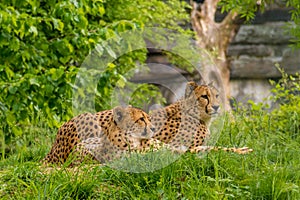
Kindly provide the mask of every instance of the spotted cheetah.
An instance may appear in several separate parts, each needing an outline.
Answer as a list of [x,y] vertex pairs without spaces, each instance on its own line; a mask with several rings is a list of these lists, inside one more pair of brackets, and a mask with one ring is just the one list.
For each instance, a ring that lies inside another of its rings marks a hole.
[[151,116],[151,122],[157,129],[153,138],[167,144],[174,150],[180,152],[190,151],[194,153],[215,150],[220,150],[236,152],[240,154],[251,152],[253,150],[246,147],[242,148],[229,148],[205,146],[210,134],[209,128],[212,118],[218,113],[220,106],[220,100],[219,93],[215,87],[211,84],[205,85],[198,85],[194,82],[188,82],[186,88],[184,98],[164,108],[152,111]]
[[150,122],[148,114],[139,109],[129,106],[125,108],[118,106],[113,109],[95,113],[97,114],[86,113],[75,117],[61,126],[58,131],[55,142],[50,151],[44,159],[44,163],[64,163],[68,159],[70,154],[77,154],[71,164],[77,164],[82,162],[87,157],[104,163],[111,160],[119,157],[123,154],[131,150],[137,150],[144,149],[151,146],[153,144],[150,138],[154,135],[154,130],[153,126]]

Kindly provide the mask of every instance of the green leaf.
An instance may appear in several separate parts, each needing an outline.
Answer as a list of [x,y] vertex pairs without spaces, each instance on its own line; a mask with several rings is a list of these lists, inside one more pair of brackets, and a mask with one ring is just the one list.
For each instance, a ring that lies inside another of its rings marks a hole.
[[59,69],[53,68],[52,67],[49,71],[50,75],[51,75],[51,79],[55,81],[62,77],[62,76],[64,73],[64,69],[60,68]]
[[103,6],[101,5],[102,6],[98,6],[98,11],[99,15],[103,16],[105,14],[105,10]]
[[38,34],[37,28],[34,26],[30,26],[29,31],[29,32],[34,34],[33,35],[35,38]]
[[20,49],[20,42],[18,38],[13,38],[10,42],[10,46],[12,50],[16,52],[17,51]]
[[14,136],[18,136],[22,135],[22,129],[20,127],[14,126],[12,128],[12,132],[16,135]]
[[61,78],[62,77],[64,73],[64,69],[60,68],[58,69],[57,70],[56,68],[55,73],[52,74],[52,78],[53,80],[57,80]]
[[18,88],[14,86],[9,86],[8,90],[10,94],[15,94],[18,90]]
[[64,27],[64,23],[59,19],[52,18],[53,23],[54,27],[54,29],[59,30],[57,31],[63,32]]
[[30,85],[35,85],[39,87],[40,85],[37,79],[35,78],[30,78],[29,81]]
[[86,29],[86,28],[88,25],[88,20],[83,16],[79,16],[79,21],[77,25],[78,27],[82,29]]
[[5,70],[6,74],[9,79],[10,79],[14,76],[14,72],[7,66],[6,65]]
[[59,60],[61,63],[66,64],[70,61],[71,57],[72,56],[67,56],[63,57],[60,57]]
[[8,111],[6,113],[6,120],[9,125],[14,126],[16,122],[16,118],[14,114],[12,112]]

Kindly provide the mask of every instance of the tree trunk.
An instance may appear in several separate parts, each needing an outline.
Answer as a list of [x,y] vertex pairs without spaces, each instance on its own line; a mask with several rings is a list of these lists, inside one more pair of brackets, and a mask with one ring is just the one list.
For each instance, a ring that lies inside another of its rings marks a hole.
[[[203,72],[202,76],[206,82],[215,81],[219,88],[224,88],[225,100],[225,109],[230,111],[229,97],[230,99],[230,72],[229,63],[226,54],[227,48],[230,43],[236,34],[240,26],[241,21],[237,13],[232,11],[227,14],[221,23],[215,22],[215,15],[217,8],[217,4],[220,0],[206,0],[202,3],[197,3],[191,0],[192,11],[191,12],[191,20],[193,28],[196,33],[197,37],[198,46],[212,53],[213,57],[213,63],[209,64],[205,61],[205,65],[203,62]],[[220,75],[221,80],[217,80],[218,74]],[[211,65],[214,63],[215,67]]]

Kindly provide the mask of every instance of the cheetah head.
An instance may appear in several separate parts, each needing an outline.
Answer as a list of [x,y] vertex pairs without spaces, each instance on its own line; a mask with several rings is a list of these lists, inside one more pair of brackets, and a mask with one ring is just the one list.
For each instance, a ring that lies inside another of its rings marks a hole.
[[220,106],[220,99],[218,90],[211,84],[205,85],[198,85],[194,82],[189,82],[186,87],[185,94],[185,98],[189,107],[191,108],[194,113],[192,113],[198,115],[201,119],[205,121],[209,120],[215,115],[218,113]]
[[140,109],[129,106],[125,108],[118,106],[113,109],[113,118],[115,123],[121,130],[125,131],[125,135],[128,137],[132,137],[138,139],[147,139],[151,138],[154,134],[154,128],[150,121],[150,119],[149,115],[142,110]]

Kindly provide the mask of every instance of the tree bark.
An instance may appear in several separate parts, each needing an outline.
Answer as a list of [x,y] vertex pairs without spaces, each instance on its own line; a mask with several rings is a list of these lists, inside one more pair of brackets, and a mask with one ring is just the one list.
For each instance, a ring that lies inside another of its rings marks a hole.
[[[212,53],[213,57],[213,63],[209,63],[206,61],[204,61],[203,66],[203,74],[201,74],[206,82],[214,81],[220,89],[223,86],[225,97],[225,109],[230,111],[229,97],[230,99],[230,71],[229,64],[226,53],[227,48],[232,40],[236,34],[240,26],[242,21],[237,13],[233,11],[229,12],[225,18],[219,23],[215,21],[215,14],[217,10],[217,5],[220,0],[206,0],[202,3],[197,3],[191,0],[192,11],[191,12],[191,21],[193,28],[196,33],[198,46]],[[219,73],[221,80],[217,79]]]

